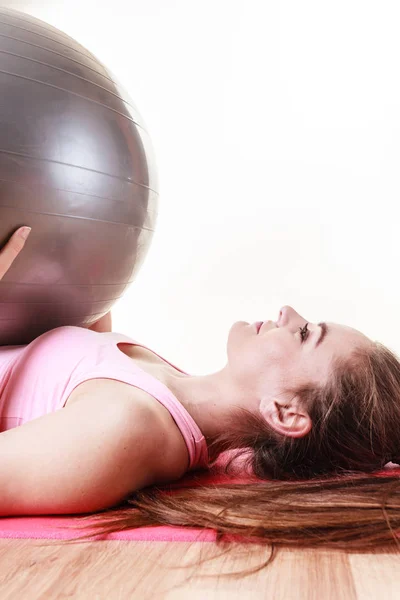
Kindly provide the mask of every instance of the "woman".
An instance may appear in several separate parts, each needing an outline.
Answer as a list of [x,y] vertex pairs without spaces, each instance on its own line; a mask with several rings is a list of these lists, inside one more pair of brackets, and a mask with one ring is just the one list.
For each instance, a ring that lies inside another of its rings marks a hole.
[[[53,488],[44,492],[56,505],[39,496],[37,475],[31,477],[31,489],[19,488],[11,469],[9,479],[15,485],[2,514],[45,514],[105,511],[96,516],[98,534],[147,525],[172,525],[215,528],[219,540],[223,534],[239,534],[272,543],[302,546],[320,546],[361,550],[397,542],[395,531],[400,525],[399,479],[389,470],[371,475],[400,457],[400,364],[394,353],[351,328],[333,323],[310,323],[288,306],[282,308],[277,321],[251,325],[240,320],[231,327],[227,347],[228,362],[222,370],[206,376],[190,376],[155,353],[119,334],[90,332],[81,328],[59,328],[43,335],[67,335],[91,337],[93,353],[101,341],[103,350],[117,338],[126,375],[104,378],[81,374],[80,384],[69,397],[66,409],[36,419],[37,426],[47,423],[47,433],[39,436],[45,445],[45,435],[58,431],[51,443],[60,445],[63,434],[68,441],[83,421],[86,428],[95,411],[102,428],[102,439],[109,442],[110,453],[91,445],[91,430],[83,430],[86,452],[74,441],[67,475],[62,475],[54,453],[46,463],[46,455],[39,456],[38,474],[56,464]],[[255,480],[245,485],[197,486],[166,493],[155,485],[179,480],[187,471],[213,466],[222,451],[240,449],[233,457],[248,456],[244,468],[250,467]],[[0,277],[7,271],[25,243],[16,232],[0,254]],[[23,480],[33,473],[32,445],[27,447],[31,459]],[[129,448],[133,438],[135,446],[127,461],[122,448]],[[90,490],[79,487],[82,479],[95,482]],[[63,338],[58,341],[66,359],[68,351]],[[27,433],[34,421],[14,430]],[[21,496],[30,497],[29,513],[21,500]],[[74,468],[73,449],[79,457],[79,470]],[[147,384],[134,379],[139,370]],[[125,488],[114,472],[122,471]],[[82,467],[82,455],[93,459]],[[1,442],[11,431],[0,433]],[[57,504],[57,489],[63,490]],[[83,413],[72,413],[75,406]],[[104,321],[97,326],[103,332]],[[114,362],[110,370],[120,368]],[[31,505],[37,493],[37,505]],[[123,445],[114,446],[117,438]]]

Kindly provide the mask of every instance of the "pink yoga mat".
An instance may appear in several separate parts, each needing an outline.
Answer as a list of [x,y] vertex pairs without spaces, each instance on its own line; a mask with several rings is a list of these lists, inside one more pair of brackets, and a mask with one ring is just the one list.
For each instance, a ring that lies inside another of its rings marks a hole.
[[[74,517],[66,516],[35,516],[33,517],[6,517],[0,518],[0,538],[62,539],[67,539],[88,533],[78,530],[64,530],[63,527],[78,524]],[[212,542],[216,541],[216,533],[211,529],[186,528],[167,526],[143,527],[136,529],[104,535],[97,535],[93,540],[121,540],[164,541],[191,541]],[[220,456],[218,461],[212,470],[192,472],[173,484],[171,484],[171,488],[178,488],[194,485],[239,483],[243,484],[261,481],[250,473],[244,471],[242,467],[243,459],[235,460],[231,468],[232,475],[223,475],[222,470],[230,453],[225,453]],[[390,474],[400,475],[400,467],[390,468]],[[385,475],[389,474],[386,467],[380,474]]]

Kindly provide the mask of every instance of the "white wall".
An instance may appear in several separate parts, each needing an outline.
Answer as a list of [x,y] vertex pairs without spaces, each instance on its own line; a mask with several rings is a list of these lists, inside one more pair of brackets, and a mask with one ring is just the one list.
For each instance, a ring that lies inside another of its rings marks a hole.
[[327,320],[351,325],[400,352],[399,320],[400,290],[398,267],[400,254],[398,209],[400,144],[399,5],[397,1],[339,0],[330,3],[317,0],[201,0],[126,0],[0,1],[1,5],[20,9],[57,26],[82,43],[114,71],[130,93],[146,123],[156,151],[160,183],[160,214],[153,244],[135,284],[113,310],[114,329],[142,341],[189,372],[203,374],[225,365],[227,333],[234,320],[276,320],[281,304],[291,304],[310,321]]

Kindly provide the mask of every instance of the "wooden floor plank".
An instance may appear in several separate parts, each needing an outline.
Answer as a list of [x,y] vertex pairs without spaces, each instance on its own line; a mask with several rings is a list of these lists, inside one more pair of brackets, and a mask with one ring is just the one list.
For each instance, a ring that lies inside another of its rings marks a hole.
[[[400,598],[400,582],[399,555],[393,553],[364,555],[322,550],[279,550],[273,563],[257,573],[239,578],[222,577],[225,573],[254,568],[263,563],[269,555],[269,548],[251,544],[238,548],[231,554],[226,554],[213,543],[165,542],[152,542],[111,540],[63,545],[56,541],[36,540],[0,539],[0,596],[2,600],[74,598],[85,600],[121,600],[130,599],[151,600],[237,600],[247,599],[300,600],[394,600]],[[196,561],[213,558],[197,566]]]

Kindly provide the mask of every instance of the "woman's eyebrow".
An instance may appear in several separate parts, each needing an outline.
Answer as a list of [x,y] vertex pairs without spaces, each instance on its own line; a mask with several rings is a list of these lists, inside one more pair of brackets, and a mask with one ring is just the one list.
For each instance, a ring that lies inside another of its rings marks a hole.
[[315,348],[319,346],[324,340],[326,336],[329,332],[330,331],[326,322],[325,322],[318,323],[318,326],[322,328],[321,329],[320,335],[316,343]]

